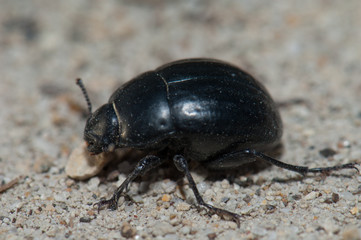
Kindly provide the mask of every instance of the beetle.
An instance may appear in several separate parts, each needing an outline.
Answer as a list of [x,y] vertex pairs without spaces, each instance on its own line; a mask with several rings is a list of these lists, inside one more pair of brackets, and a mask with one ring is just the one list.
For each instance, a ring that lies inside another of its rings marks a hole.
[[[169,152],[178,171],[184,173],[194,194],[198,204],[208,209],[210,213],[217,214],[222,217],[229,217],[239,225],[241,216],[235,213],[215,207],[205,202],[199,192],[188,167],[188,160],[197,161],[207,168],[215,170],[239,168],[246,163],[262,160],[282,168],[297,172],[303,175],[310,172],[316,173],[349,168],[358,170],[353,163],[330,167],[316,168],[287,164],[265,154],[280,143],[283,129],[279,112],[277,106],[264,86],[249,74],[237,67],[225,62],[213,59],[204,59],[200,58],[180,60],[166,64],[152,71],[145,72],[126,83],[114,92],[107,103],[103,105],[94,112],[86,90],[80,79],[76,79],[87,102],[90,115],[87,120],[84,132],[84,139],[87,144],[87,150],[92,154],[112,151],[118,148],[129,148],[140,149],[150,152]],[[165,162],[167,158],[149,154],[140,160],[133,171],[128,175],[126,179],[116,190],[111,198],[97,203],[98,211],[103,205],[114,211],[117,207],[119,198],[133,180]]]

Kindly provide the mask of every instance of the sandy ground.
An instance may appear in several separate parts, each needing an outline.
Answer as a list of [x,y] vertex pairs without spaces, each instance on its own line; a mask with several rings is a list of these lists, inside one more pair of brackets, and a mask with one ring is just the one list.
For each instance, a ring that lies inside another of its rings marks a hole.
[[[211,179],[205,171],[193,171],[201,193],[207,202],[243,215],[240,229],[235,223],[211,216],[196,208],[194,198],[187,183],[182,188],[185,194],[181,194],[176,180],[170,178],[161,167],[143,181],[137,181],[131,185],[129,194],[134,202],[121,199],[118,211],[103,210],[99,214],[91,205],[102,197],[108,197],[130,170],[129,163],[114,164],[113,181],[104,173],[87,181],[75,181],[67,178],[64,169],[70,152],[81,143],[85,120],[86,106],[80,91],[73,81],[77,77],[83,78],[95,108],[105,103],[112,92],[120,85],[138,74],[173,60],[192,57],[211,57],[231,62],[249,71],[265,85],[278,102],[301,99],[302,103],[281,107],[281,113],[284,124],[284,152],[280,159],[289,163],[312,166],[326,166],[351,162],[361,162],[360,123],[361,57],[361,2],[356,0],[342,1],[230,1],[175,1],[153,0],[83,1],[8,0],[0,3],[0,182],[2,186],[0,196],[0,239],[121,239],[127,237],[138,239],[361,239],[360,208],[361,177],[354,170],[345,170],[325,176],[309,174],[305,179],[292,172],[271,167],[254,174],[237,175],[233,180]],[[326,157],[319,152],[328,148],[335,151],[334,156]]]

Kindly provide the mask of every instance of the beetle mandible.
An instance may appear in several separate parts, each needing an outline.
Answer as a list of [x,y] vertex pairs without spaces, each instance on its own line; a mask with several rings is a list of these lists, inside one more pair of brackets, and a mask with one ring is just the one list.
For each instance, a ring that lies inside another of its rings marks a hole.
[[[198,191],[187,164],[188,160],[197,161],[207,168],[215,170],[237,168],[246,163],[262,160],[282,168],[297,172],[303,175],[310,172],[322,172],[350,168],[358,170],[353,163],[330,167],[319,168],[291,165],[272,158],[264,154],[280,143],[282,134],[282,122],[276,105],[263,85],[246,72],[230,64],[214,59],[186,59],[169,63],[160,67],[153,71],[146,72],[126,83],[114,92],[108,102],[92,113],[90,100],[80,79],[76,82],[81,88],[88,104],[90,115],[86,123],[84,135],[88,151],[93,154],[111,151],[117,148],[128,148],[141,149],[147,151],[167,151],[172,154],[174,163],[177,169],[184,173],[194,194],[198,204],[206,208],[212,213],[217,214],[223,217],[228,216],[240,226],[240,215],[223,209],[217,208],[205,202]],[[105,205],[110,209],[115,210],[121,193],[127,190],[129,185],[135,178],[160,165],[168,159],[154,155],[147,155],[139,161],[134,170],[118,188],[110,199],[97,202],[98,209]]]

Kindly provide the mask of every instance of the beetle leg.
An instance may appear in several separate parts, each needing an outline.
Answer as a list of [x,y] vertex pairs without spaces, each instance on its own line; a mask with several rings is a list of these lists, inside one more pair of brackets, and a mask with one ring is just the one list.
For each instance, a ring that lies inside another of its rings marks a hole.
[[93,204],[98,207],[98,211],[99,211],[101,207],[107,205],[108,209],[115,210],[117,209],[118,201],[121,195],[124,191],[128,191],[128,187],[131,182],[137,177],[143,175],[150,170],[160,165],[165,161],[160,159],[160,158],[153,155],[148,155],[141,159],[136,166],[132,173],[129,174],[125,180],[116,190],[111,198],[107,200],[102,200],[97,203]]
[[359,172],[358,168],[354,166],[359,164],[355,163],[351,163],[340,165],[333,166],[329,167],[311,168],[304,166],[300,166],[288,164],[275,159],[268,156],[260,152],[258,152],[254,150],[244,150],[244,153],[252,155],[257,157],[262,160],[266,161],[281,168],[283,168],[292,171],[297,172],[303,175],[310,172],[317,173],[321,173],[326,172],[335,171],[343,169],[355,169]]
[[183,156],[179,155],[175,155],[173,159],[174,163],[178,170],[184,173],[195,196],[198,204],[207,208],[212,214],[216,214],[223,218],[225,217],[229,217],[234,221],[235,221],[238,227],[240,227],[240,220],[241,216],[237,214],[223,209],[217,208],[209,204],[205,203],[198,190],[193,178],[190,173],[186,159]]
[[356,167],[357,163],[351,163],[340,165],[328,167],[315,168],[311,168],[304,166],[300,166],[288,164],[275,159],[255,150],[242,150],[226,154],[220,158],[214,161],[210,162],[207,166],[208,168],[217,169],[236,167],[241,165],[247,162],[251,162],[257,160],[262,160],[282,168],[299,173],[303,175],[310,172],[317,173],[335,171],[343,169],[354,169],[359,172],[358,168]]

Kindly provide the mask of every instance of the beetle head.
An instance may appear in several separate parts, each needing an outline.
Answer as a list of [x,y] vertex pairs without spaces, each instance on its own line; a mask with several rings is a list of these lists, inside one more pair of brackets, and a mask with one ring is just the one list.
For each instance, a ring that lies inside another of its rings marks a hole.
[[84,132],[84,139],[87,145],[87,149],[92,155],[98,154],[102,152],[106,152],[113,151],[117,145],[119,137],[119,125],[117,117],[112,104],[106,104],[102,106],[97,110],[93,114],[91,103],[86,90],[80,78],[75,81],[81,89],[86,100],[88,107],[89,113],[89,117],[86,124]]
[[102,152],[106,152],[113,151],[117,145],[119,137],[119,126],[117,117],[113,108],[112,104],[105,104],[93,113],[90,116],[87,121],[84,132],[84,139],[87,144],[87,150],[93,154],[98,154]]

